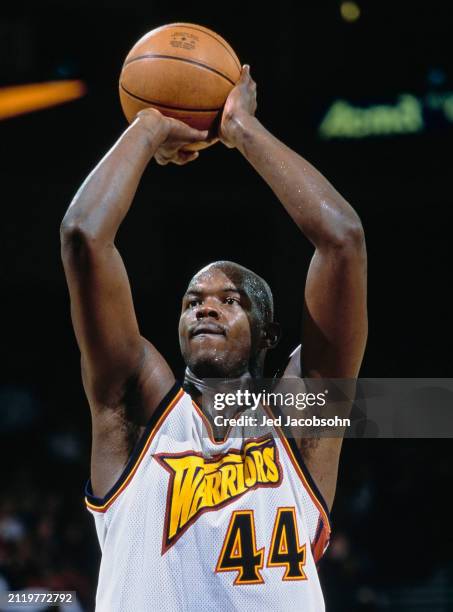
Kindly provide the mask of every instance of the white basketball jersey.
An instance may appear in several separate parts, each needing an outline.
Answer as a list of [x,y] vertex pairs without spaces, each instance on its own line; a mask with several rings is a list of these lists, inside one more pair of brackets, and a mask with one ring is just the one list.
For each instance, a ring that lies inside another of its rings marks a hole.
[[217,442],[205,434],[209,423],[199,408],[177,383],[153,416],[118,482],[103,499],[94,497],[88,481],[86,503],[94,517],[102,554],[96,600],[96,612],[217,612],[221,610],[228,612],[321,612],[325,609],[316,566],[328,543],[330,528],[327,509],[304,466],[297,447],[274,427],[258,437],[248,439],[241,427],[234,427],[224,442]]

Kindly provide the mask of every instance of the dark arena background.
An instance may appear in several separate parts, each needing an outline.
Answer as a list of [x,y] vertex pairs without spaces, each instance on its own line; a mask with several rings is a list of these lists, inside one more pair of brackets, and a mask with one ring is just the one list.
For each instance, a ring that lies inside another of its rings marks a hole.
[[[0,371],[0,440],[2,472],[0,506],[0,591],[40,586],[78,591],[77,610],[93,610],[99,552],[93,521],[83,505],[84,485],[89,474],[90,417],[79,374],[79,355],[71,325],[68,295],[60,258],[59,225],[69,202],[84,178],[127,126],[118,99],[117,82],[123,59],[139,36],[159,25],[179,21],[198,23],[217,31],[230,42],[243,63],[249,63],[258,87],[258,118],[274,134],[313,163],[357,209],[365,228],[369,259],[369,340],[361,375],[365,377],[452,377],[451,299],[453,91],[452,26],[448,2],[341,1],[192,3],[133,0],[127,2],[18,0],[0,7],[0,102],[3,88],[54,81],[79,81],[80,97],[58,105],[0,120],[2,367]],[[149,165],[117,242],[128,269],[142,333],[152,340],[181,377],[183,372],[177,333],[180,298],[191,275],[203,265],[217,259],[233,259],[266,277],[274,292],[277,318],[283,325],[283,340],[267,362],[270,375],[297,344],[304,280],[312,250],[266,185],[237,152],[217,144],[186,167]],[[449,493],[453,481],[452,442],[448,439],[345,440],[335,504],[332,512],[333,538],[319,569],[328,612],[398,611],[443,612],[453,609],[453,569]]]

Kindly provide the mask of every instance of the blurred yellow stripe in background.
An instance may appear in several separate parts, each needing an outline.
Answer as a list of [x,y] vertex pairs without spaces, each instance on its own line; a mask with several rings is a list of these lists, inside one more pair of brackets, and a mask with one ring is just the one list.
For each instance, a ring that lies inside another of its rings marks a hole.
[[26,113],[50,107],[82,97],[86,91],[86,86],[82,81],[76,80],[68,80],[4,87],[0,89],[0,119],[4,119]]

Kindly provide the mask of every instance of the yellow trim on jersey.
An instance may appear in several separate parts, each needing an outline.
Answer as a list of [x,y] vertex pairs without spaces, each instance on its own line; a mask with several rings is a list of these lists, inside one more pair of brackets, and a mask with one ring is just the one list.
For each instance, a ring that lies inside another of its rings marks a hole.
[[120,487],[114,492],[112,496],[101,505],[96,505],[90,502],[86,496],[85,498],[86,506],[91,510],[102,513],[106,511],[110,506],[124,490],[128,485],[137,470],[147,451],[154,437],[161,425],[163,421],[184,393],[183,389],[181,388],[164,411],[149,433],[147,439],[139,456],[132,467],[129,470],[127,477]]

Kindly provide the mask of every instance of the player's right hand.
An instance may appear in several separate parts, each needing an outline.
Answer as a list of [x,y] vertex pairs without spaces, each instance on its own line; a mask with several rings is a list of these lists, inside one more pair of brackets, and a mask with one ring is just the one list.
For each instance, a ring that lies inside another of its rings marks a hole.
[[197,142],[208,140],[208,131],[199,131],[176,119],[165,117],[168,127],[168,133],[166,138],[155,153],[155,158],[158,164],[163,165],[170,163],[174,163],[178,165],[183,165],[198,158],[199,154],[197,151],[185,151],[181,149],[185,146]]
[[163,165],[170,163],[174,163],[178,165],[183,165],[198,158],[198,152],[180,150],[185,146],[192,143],[208,140],[208,131],[199,131],[178,120],[163,115],[158,111],[154,109],[146,109],[138,114],[140,120],[152,126],[152,131],[158,130],[160,144],[154,155],[158,164]]

